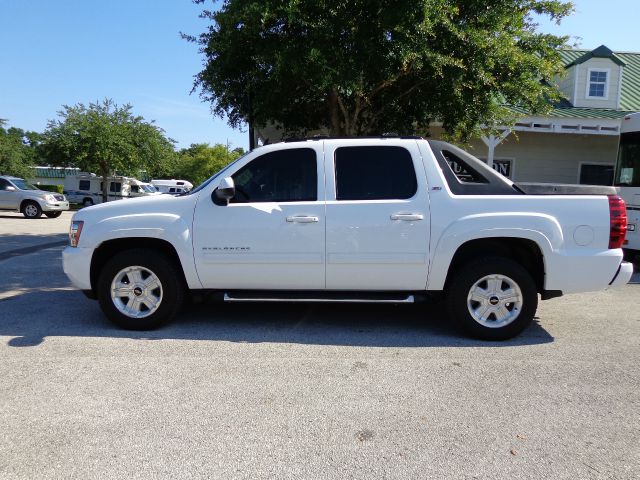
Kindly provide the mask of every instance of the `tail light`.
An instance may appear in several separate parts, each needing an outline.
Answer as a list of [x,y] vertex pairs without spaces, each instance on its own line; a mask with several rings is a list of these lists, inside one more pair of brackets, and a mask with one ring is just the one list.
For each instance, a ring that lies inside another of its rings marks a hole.
[[612,195],[613,196],[608,196],[610,216],[610,226],[609,249],[617,249],[622,247],[625,239],[627,224],[627,219],[626,206],[624,201],[620,196]]

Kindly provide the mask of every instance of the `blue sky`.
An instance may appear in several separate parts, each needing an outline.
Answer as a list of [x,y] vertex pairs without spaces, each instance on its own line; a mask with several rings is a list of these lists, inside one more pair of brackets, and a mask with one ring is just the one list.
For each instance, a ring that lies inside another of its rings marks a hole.
[[[9,119],[9,125],[41,132],[63,104],[87,103],[109,97],[121,104],[132,103],[135,113],[154,121],[184,148],[192,143],[229,143],[233,146],[248,147],[248,133],[229,128],[224,121],[211,115],[208,105],[201,102],[197,94],[190,94],[194,76],[202,68],[202,58],[196,46],[180,39],[179,31],[197,35],[206,29],[207,21],[197,18],[202,6],[192,4],[190,0],[30,0],[0,0],[0,118]],[[576,0],[576,13],[559,27],[547,21],[541,22],[541,30],[580,38],[580,47],[594,48],[604,43],[613,50],[640,51],[640,38],[637,34],[638,0],[610,0],[605,3],[593,0]]]

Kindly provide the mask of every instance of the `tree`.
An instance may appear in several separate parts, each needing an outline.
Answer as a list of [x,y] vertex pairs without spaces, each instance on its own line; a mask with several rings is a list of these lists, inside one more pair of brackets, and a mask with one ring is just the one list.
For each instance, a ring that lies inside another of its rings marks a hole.
[[11,127],[5,130],[6,120],[0,119],[0,174],[17,176],[27,178],[31,176],[32,172],[30,167],[36,164],[38,159],[36,148],[39,133],[33,132],[26,132],[20,128]]
[[206,144],[192,144],[189,148],[183,149],[178,153],[178,158],[173,175],[176,178],[183,178],[188,180],[197,185],[201,183],[213,174],[219,171],[242,155],[245,152],[241,149],[230,150],[227,146],[221,144],[217,144],[213,146]]
[[103,201],[107,201],[109,189],[108,177],[116,172],[123,174],[136,175],[143,169],[153,174],[160,172],[171,162],[174,155],[173,141],[166,137],[163,130],[142,117],[132,114],[132,105],[119,106],[108,98],[100,103],[91,103],[88,107],[81,103],[74,106],[63,106],[63,110],[58,113],[59,119],[50,121],[42,139],[41,150],[50,164],[54,165],[78,167],[84,171],[99,173],[105,180],[103,184]]
[[536,32],[535,15],[547,16],[558,22],[573,10],[572,4],[561,0],[378,0],[226,0],[219,11],[204,10],[201,15],[213,23],[198,37],[182,35],[189,40],[197,43],[206,60],[203,70],[196,76],[194,89],[200,89],[201,97],[212,104],[212,111],[222,117],[227,115],[230,126],[237,127],[248,121],[261,125],[277,123],[288,133],[301,134],[322,127],[328,127],[332,135],[374,135],[389,132],[408,134],[422,131],[435,119],[441,122],[447,132],[462,138],[478,132],[478,125],[502,124],[513,120],[507,105],[518,105],[534,113],[547,112],[549,99],[558,98],[552,79],[563,71],[557,50],[566,44],[566,38]]

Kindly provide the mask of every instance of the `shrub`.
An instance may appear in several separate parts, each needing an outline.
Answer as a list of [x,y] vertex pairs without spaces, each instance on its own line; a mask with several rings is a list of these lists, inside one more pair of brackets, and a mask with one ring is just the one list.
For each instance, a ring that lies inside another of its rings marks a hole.
[[63,186],[59,185],[53,185],[39,184],[35,186],[40,190],[53,192],[61,194],[63,193]]

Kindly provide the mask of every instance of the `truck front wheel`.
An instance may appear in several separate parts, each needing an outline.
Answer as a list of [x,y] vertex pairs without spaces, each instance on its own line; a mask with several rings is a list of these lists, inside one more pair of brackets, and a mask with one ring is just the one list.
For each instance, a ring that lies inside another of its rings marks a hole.
[[469,335],[486,340],[505,340],[520,334],[531,322],[536,312],[538,299],[535,282],[527,270],[514,260],[501,257],[487,257],[469,263],[457,270],[448,287],[447,296],[447,306],[449,313],[459,327]]
[[181,280],[181,274],[172,261],[157,251],[141,249],[132,249],[117,254],[107,262],[101,272],[98,282],[98,299],[103,312],[113,322],[122,328],[134,330],[147,330],[156,328],[172,319],[180,309],[184,294],[184,287]]

